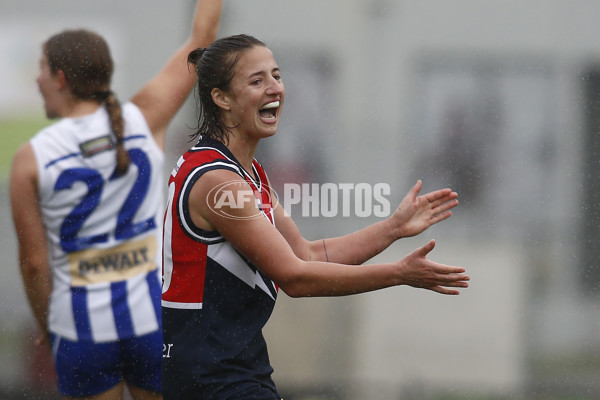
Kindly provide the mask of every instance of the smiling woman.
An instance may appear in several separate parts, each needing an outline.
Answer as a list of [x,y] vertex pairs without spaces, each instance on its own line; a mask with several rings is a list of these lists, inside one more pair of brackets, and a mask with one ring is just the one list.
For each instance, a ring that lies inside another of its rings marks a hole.
[[[278,118],[284,100],[285,92],[278,67],[271,52],[264,43],[255,38],[244,35],[239,35],[220,42],[220,46],[198,49],[190,53],[188,60],[197,67],[197,73],[201,73],[207,78],[198,81],[199,109],[199,128],[195,136],[207,139],[215,139],[228,143],[231,138],[232,130],[240,130],[247,133],[258,134],[257,127],[268,128],[262,135],[273,136],[277,130]],[[227,62],[225,68],[215,62],[218,61]],[[253,140],[252,147],[256,147],[259,136]],[[249,167],[249,160],[245,159],[245,166]]]
[[433,240],[397,262],[360,266],[402,237],[414,236],[451,215],[451,209],[458,205],[457,193],[444,189],[419,196],[422,184],[417,182],[390,217],[346,236],[308,241],[300,233],[294,222],[279,204],[265,171],[254,155],[260,141],[276,134],[285,97],[285,91],[279,68],[272,53],[262,41],[247,35],[237,35],[219,39],[210,46],[192,51],[187,59],[196,66],[200,119],[196,136],[199,141],[180,158],[169,179],[169,191],[163,238],[163,280],[162,303],[164,345],[163,362],[163,386],[165,399],[245,399],[276,400],[281,398],[271,377],[272,369],[262,331],[272,312],[279,289],[292,297],[339,296],[366,292],[399,285],[409,285],[451,295],[459,294],[458,288],[467,288],[469,278],[464,269],[431,262],[425,258],[435,245]]

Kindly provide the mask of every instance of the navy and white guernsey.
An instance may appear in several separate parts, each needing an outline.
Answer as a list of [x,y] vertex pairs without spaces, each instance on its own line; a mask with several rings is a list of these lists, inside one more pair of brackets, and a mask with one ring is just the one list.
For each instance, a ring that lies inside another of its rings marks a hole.
[[274,224],[270,190],[263,167],[254,159],[251,173],[246,172],[222,142],[202,139],[179,159],[170,177],[168,200],[164,223],[163,246],[163,282],[162,299],[164,344],[163,349],[163,394],[165,399],[179,399],[190,398],[217,399],[236,398],[236,394],[248,391],[252,386],[273,392],[273,398],[279,398],[271,376],[272,371],[262,330],[273,310],[277,294],[277,287],[273,282],[239,253],[216,231],[206,231],[194,225],[188,212],[188,198],[193,184],[206,172],[217,169],[231,170],[246,181],[253,191],[262,216]]

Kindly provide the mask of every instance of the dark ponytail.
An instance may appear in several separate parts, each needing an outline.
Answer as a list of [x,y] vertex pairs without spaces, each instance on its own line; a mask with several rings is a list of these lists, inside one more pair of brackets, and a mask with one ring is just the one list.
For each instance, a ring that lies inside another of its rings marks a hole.
[[198,80],[197,85],[197,101],[199,113],[197,131],[190,136],[194,139],[200,136],[215,139],[226,143],[233,127],[226,126],[221,120],[221,110],[212,99],[212,89],[217,88],[224,91],[228,91],[235,72],[235,67],[241,55],[246,51],[257,46],[267,47],[263,42],[251,36],[241,34],[218,39],[206,48],[199,48],[190,52],[188,56],[188,63],[195,67]]
[[198,48],[194,50],[193,50],[189,53],[187,61],[188,61],[188,63],[193,65],[197,67],[198,64],[204,53],[206,52],[207,48]]

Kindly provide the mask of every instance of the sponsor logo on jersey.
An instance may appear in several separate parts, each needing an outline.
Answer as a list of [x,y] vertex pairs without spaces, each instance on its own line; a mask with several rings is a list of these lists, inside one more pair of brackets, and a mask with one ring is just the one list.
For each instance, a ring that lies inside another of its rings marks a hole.
[[80,143],[79,147],[80,147],[82,155],[87,158],[97,154],[101,152],[109,150],[113,148],[114,144],[110,136],[106,135],[86,141],[87,142]]
[[150,235],[145,238],[138,241],[124,243],[117,246],[106,249],[88,249],[68,254],[72,281],[72,286],[83,286],[95,283],[122,281],[143,272],[149,272],[156,268],[155,258],[157,249],[157,245],[153,235]]

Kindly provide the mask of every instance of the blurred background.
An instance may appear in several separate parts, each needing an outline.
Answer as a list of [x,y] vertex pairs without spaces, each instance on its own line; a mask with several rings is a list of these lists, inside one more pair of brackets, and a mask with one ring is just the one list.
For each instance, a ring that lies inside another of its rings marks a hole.
[[[424,193],[448,186],[459,192],[461,204],[451,218],[414,238],[400,240],[372,262],[396,261],[434,237],[438,242],[429,259],[466,268],[473,281],[457,298],[406,287],[341,298],[290,299],[282,292],[266,332],[277,383],[286,400],[447,399],[600,399],[600,24],[600,2],[589,0],[344,0],[287,2],[226,0],[219,36],[245,32],[265,41],[274,52],[286,87],[286,101],[278,135],[262,143],[259,156],[280,194],[289,183],[385,183],[392,189],[387,197],[394,208],[418,178],[424,181]],[[35,82],[42,41],[61,29],[84,27],[96,30],[108,40],[117,66],[112,87],[123,102],[131,97],[162,65],[187,36],[194,2],[150,0],[84,2],[73,0],[0,0],[0,204],[2,271],[0,282],[0,399],[55,399],[53,368],[47,350],[34,347],[35,326],[22,289],[8,198],[8,174],[15,149],[48,123]],[[313,239],[344,234],[379,220],[375,216],[307,215],[293,206],[290,211],[306,237]],[[188,135],[197,118],[192,95],[170,128],[167,169],[189,145]]]

